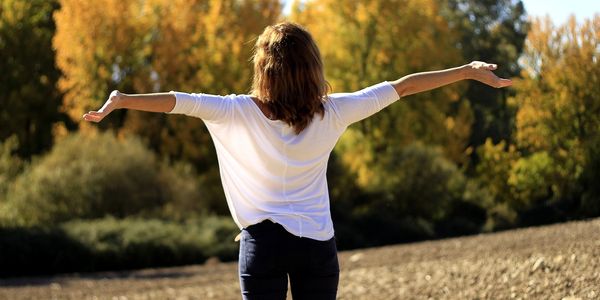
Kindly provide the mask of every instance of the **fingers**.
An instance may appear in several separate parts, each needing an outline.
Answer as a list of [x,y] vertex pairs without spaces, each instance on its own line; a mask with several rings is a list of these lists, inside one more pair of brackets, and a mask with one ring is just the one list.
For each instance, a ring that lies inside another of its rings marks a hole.
[[86,121],[99,122],[105,117],[113,111],[117,106],[116,102],[117,102],[120,92],[117,90],[113,90],[110,94],[108,98],[103,105],[98,111],[90,111],[81,117]]
[[82,118],[83,118],[83,120],[90,122],[96,122],[96,123],[100,121],[101,119],[99,117],[87,114],[84,114]]
[[94,111],[91,111],[83,115],[83,119],[86,121],[95,122],[99,122],[103,119],[105,115],[103,113]]
[[496,87],[500,88],[507,87],[512,85],[512,80],[508,79],[505,79],[501,78],[500,80],[499,78],[498,85],[500,85]]
[[502,88],[507,87],[512,85],[512,81],[509,79],[500,78],[492,72],[498,68],[497,64],[492,64],[480,61],[473,61],[470,65],[475,72],[474,78],[472,78],[490,86],[497,88]]
[[490,79],[487,80],[483,80],[482,82],[493,87],[498,88],[502,88],[507,87],[512,85],[512,80],[508,79],[500,78],[494,75],[494,77]]

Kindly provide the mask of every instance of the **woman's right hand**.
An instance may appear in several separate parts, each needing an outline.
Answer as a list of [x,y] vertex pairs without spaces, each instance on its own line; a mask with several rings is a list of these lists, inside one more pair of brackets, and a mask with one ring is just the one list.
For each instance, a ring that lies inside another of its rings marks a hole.
[[120,103],[122,99],[123,94],[117,90],[112,91],[107,100],[104,104],[99,110],[95,111],[90,111],[82,116],[85,121],[95,122],[99,122],[114,110],[120,108]]

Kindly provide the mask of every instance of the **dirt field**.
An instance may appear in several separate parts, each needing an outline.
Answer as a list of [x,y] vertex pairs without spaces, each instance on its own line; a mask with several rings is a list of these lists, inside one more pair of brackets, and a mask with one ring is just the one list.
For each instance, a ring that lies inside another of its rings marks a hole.
[[[588,221],[525,229],[461,238],[341,252],[340,259],[342,271],[339,290],[339,299],[569,299],[600,299],[600,219]],[[240,299],[235,263],[209,263],[204,265],[114,273],[101,273],[77,276],[0,280],[0,299]]]

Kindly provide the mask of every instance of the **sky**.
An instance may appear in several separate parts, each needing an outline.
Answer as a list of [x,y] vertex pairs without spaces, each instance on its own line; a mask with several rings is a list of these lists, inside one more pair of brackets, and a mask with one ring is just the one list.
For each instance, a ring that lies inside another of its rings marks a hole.
[[[526,10],[530,16],[542,16],[548,14],[552,19],[555,24],[560,24],[565,22],[570,14],[575,14],[578,21],[580,21],[584,18],[591,18],[595,13],[600,14],[600,0],[523,0]],[[286,0],[286,5],[285,10],[289,12],[292,1],[290,0]]]
[[560,24],[565,22],[570,14],[574,14],[579,22],[585,18],[589,19],[593,17],[594,13],[600,14],[600,0],[523,0],[526,10],[530,16],[542,16],[548,14],[552,19],[555,24]]

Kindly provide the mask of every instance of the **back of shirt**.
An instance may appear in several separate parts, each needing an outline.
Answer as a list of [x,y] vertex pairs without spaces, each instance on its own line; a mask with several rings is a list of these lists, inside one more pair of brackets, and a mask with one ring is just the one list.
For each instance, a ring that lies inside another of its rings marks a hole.
[[281,121],[267,119],[249,95],[218,96],[203,94],[190,94],[174,92],[177,100],[175,107],[170,113],[180,113],[203,119],[212,137],[217,153],[222,182],[229,208],[236,223],[241,229],[268,219],[280,224],[293,234],[318,240],[327,240],[334,236],[333,225],[331,219],[326,174],[328,158],[338,139],[348,126],[377,112],[399,98],[394,88],[389,83],[385,82],[354,93],[331,94],[324,103],[325,111],[323,118],[317,113],[310,124],[297,136],[292,127]]

